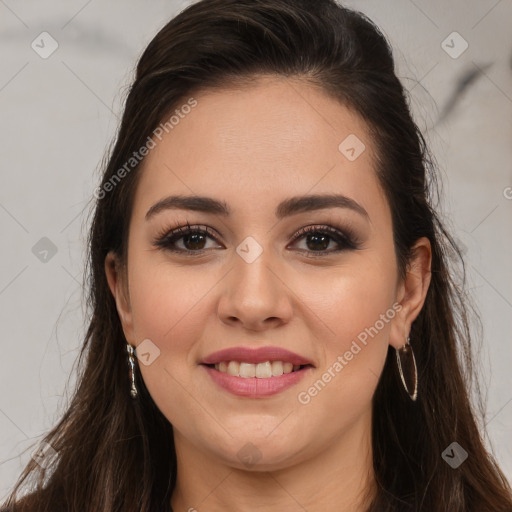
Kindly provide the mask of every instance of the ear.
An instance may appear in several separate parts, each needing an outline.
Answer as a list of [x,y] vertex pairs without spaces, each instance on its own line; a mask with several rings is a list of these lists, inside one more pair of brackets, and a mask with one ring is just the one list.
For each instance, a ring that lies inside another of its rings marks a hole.
[[395,348],[399,348],[404,345],[410,332],[412,323],[419,314],[424,304],[431,279],[431,245],[428,238],[424,237],[418,239],[412,249],[412,256],[406,270],[406,275],[399,285],[397,295],[397,302],[401,305],[401,309],[397,313],[391,325],[390,338],[389,343]]
[[126,269],[121,264],[117,255],[111,250],[105,258],[105,271],[109,287],[115,300],[118,313],[127,342],[135,347],[135,340],[133,324],[133,316],[130,303],[128,290]]

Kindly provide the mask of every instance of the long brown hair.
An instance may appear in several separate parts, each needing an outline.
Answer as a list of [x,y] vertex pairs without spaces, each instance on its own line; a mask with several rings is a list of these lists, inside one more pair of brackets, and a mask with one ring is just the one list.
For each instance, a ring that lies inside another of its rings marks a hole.
[[[432,278],[424,306],[412,326],[411,339],[419,371],[419,396],[416,403],[407,399],[397,376],[391,348],[373,400],[373,463],[377,485],[376,497],[367,512],[402,511],[498,512],[512,510],[512,492],[506,479],[485,447],[476,421],[483,413],[481,401],[477,416],[471,400],[473,377],[469,324],[464,289],[464,268],[459,248],[444,228],[436,209],[437,188],[435,166],[424,139],[410,113],[406,92],[395,74],[391,47],[381,32],[365,15],[338,5],[334,0],[203,0],[188,7],[160,30],[141,56],[126,103],[118,134],[104,169],[88,239],[89,259],[85,271],[91,317],[79,359],[77,386],[65,414],[44,439],[55,451],[43,466],[31,460],[20,477],[6,504],[13,510],[47,512],[69,511],[92,512],[169,512],[177,472],[172,425],[157,408],[137,371],[138,400],[131,401],[124,337],[114,300],[106,281],[104,263],[107,252],[113,249],[125,262],[129,221],[140,165],[136,165],[118,181],[119,171],[169,113],[199,90],[245,82],[262,74],[297,77],[317,86],[359,114],[369,126],[377,152],[376,173],[391,206],[395,247],[400,274],[404,277],[414,241],[426,235],[432,246]],[[440,455],[454,441],[468,453],[468,458],[455,470]],[[37,485],[28,496],[17,500],[18,491],[29,475]]]

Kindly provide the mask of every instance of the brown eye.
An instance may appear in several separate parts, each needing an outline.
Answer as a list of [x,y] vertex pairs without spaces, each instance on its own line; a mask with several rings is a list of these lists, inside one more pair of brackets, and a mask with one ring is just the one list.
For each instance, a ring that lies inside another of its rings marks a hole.
[[[299,231],[294,238],[293,242],[305,238],[306,249],[300,249],[311,253],[320,253],[319,256],[338,252],[349,249],[357,249],[358,245],[353,236],[330,226],[307,226]],[[339,249],[327,250],[333,240],[338,245]]]
[[[205,226],[204,229],[192,228],[188,223],[186,227],[180,227],[169,232],[157,238],[153,244],[157,246],[173,252],[184,253],[201,253],[208,249],[206,246],[208,238],[216,241],[216,239]],[[176,244],[182,239],[182,247],[177,247]]]
[[[305,248],[297,250],[305,252],[308,256],[319,257],[328,255],[346,250],[354,250],[358,248],[358,244],[357,239],[354,235],[346,233],[330,226],[306,226],[299,231],[293,239],[293,244],[304,237],[305,241]],[[157,246],[169,251],[187,255],[202,254],[207,250],[213,248],[223,248],[220,246],[206,247],[209,239],[217,242],[216,238],[206,226],[192,228],[188,223],[187,226],[183,226],[164,233],[157,237],[153,244]],[[329,249],[333,242],[339,248]]]
[[197,232],[192,232],[179,237],[183,240],[183,244],[187,250],[200,250],[204,249],[205,241],[206,243],[206,234]]

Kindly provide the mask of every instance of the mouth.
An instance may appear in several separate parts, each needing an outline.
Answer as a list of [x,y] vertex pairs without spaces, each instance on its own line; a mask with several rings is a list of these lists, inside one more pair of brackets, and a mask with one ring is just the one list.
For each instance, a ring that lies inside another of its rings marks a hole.
[[200,361],[200,366],[204,368],[214,384],[223,389],[235,395],[248,398],[263,398],[278,394],[298,384],[307,374],[312,372],[315,367],[312,360],[279,346],[269,346],[257,347],[239,346],[224,349],[210,354]]
[[266,379],[279,377],[287,374],[299,372],[308,368],[313,368],[313,364],[294,364],[291,362],[278,360],[253,363],[231,360],[233,361],[224,361],[214,364],[202,364],[221,373],[229,375],[233,377],[248,378]]
[[253,363],[232,360],[215,363],[201,363],[200,367],[205,369],[213,384],[233,395],[253,399],[262,399],[279,394],[296,385],[315,368],[312,364],[294,364],[288,361],[270,360]]

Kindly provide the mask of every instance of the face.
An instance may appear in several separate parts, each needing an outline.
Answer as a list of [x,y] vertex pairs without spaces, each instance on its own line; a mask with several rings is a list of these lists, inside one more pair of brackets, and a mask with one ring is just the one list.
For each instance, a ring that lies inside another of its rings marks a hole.
[[[134,199],[128,242],[127,275],[116,277],[107,264],[107,270],[127,341],[137,348],[140,371],[153,400],[174,427],[177,453],[189,449],[241,469],[266,470],[284,468],[369,432],[371,422],[371,400],[381,374],[389,345],[402,346],[413,309],[404,303],[405,284],[399,282],[389,206],[375,174],[374,151],[364,120],[318,89],[297,80],[267,77],[248,87],[203,92],[194,96],[197,105],[166,133],[146,157]],[[204,211],[199,201],[173,205],[170,196],[202,196],[218,202],[228,211]],[[339,196],[336,202],[326,202],[324,196]],[[235,352],[214,355],[229,348]]]

